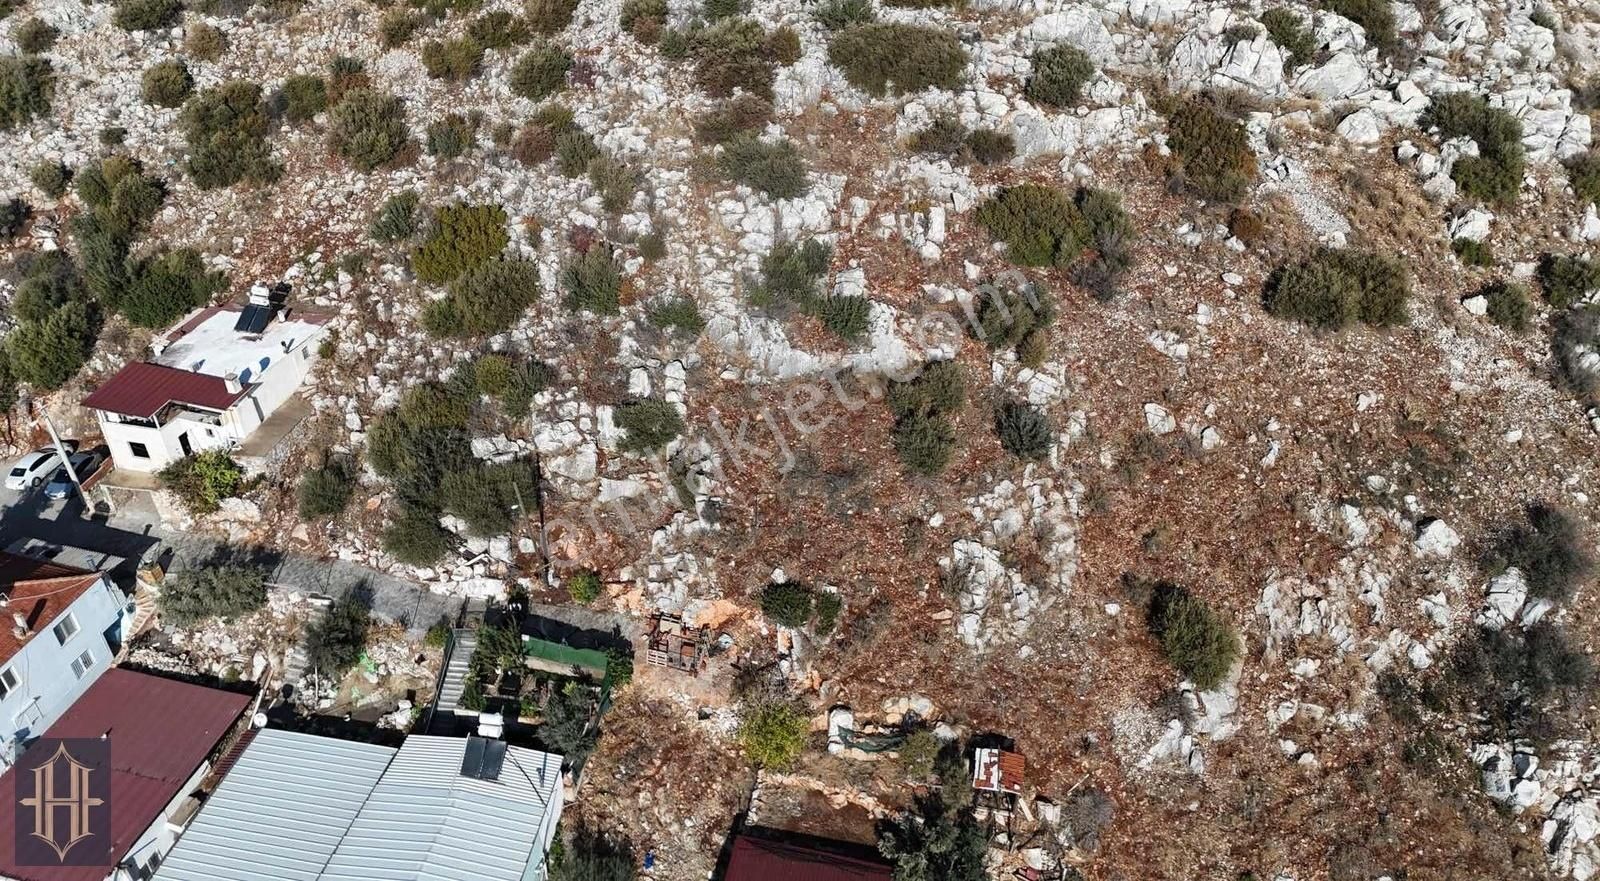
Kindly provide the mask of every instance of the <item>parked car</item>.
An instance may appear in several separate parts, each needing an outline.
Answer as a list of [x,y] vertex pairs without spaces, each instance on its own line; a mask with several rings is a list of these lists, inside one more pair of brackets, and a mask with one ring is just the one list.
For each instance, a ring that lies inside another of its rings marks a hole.
[[[40,485],[52,467],[58,461],[53,447],[44,447],[27,454],[16,461],[8,473],[3,485],[8,489],[19,490]],[[76,441],[67,441],[62,443],[69,454],[76,452],[78,445]]]
[[[54,500],[66,499],[74,490],[73,480],[67,473],[66,469],[58,467],[52,476],[44,491],[47,497]],[[102,458],[98,453],[90,451],[72,454],[69,458],[79,482],[89,476],[102,463]]]

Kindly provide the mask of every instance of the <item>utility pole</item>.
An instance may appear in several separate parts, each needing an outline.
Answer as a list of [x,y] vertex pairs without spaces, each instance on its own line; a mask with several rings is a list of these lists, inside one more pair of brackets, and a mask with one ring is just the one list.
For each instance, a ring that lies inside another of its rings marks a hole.
[[56,429],[45,405],[40,403],[40,412],[63,468],[77,489],[86,510],[90,507],[89,501]]

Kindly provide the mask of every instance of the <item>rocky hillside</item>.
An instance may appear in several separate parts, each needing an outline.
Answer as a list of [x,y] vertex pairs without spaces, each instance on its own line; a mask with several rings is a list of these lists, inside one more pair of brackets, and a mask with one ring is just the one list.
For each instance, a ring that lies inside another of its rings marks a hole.
[[[1600,865],[1600,753],[1593,699],[1600,290],[1600,154],[1591,153],[1591,112],[1600,105],[1600,7],[1567,3],[1330,0],[1320,3],[769,0],[430,0],[424,5],[324,0],[0,0],[0,230],[8,239],[6,385],[92,430],[76,401],[189,309],[283,279],[299,307],[335,315],[307,396],[315,412],[281,451],[283,466],[200,527],[366,563],[455,596],[501,597],[509,590],[631,613],[676,612],[730,634],[742,674],[715,683],[649,675],[620,694],[572,812],[657,854],[657,878],[702,878],[715,864],[755,752],[739,721],[780,699],[819,719],[835,705],[891,728],[1008,736],[1028,761],[1027,801],[1068,807],[1040,836],[989,835],[990,868],[1066,866],[1088,878],[1589,878]],[[910,807],[928,771],[830,758],[814,747],[789,760],[813,779],[892,818]]]

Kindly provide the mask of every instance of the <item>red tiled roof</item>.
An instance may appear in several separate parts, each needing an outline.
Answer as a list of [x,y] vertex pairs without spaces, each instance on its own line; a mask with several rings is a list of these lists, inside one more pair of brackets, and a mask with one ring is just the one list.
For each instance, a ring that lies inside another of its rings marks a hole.
[[[0,665],[9,662],[27,642],[47,632],[59,616],[102,578],[99,573],[15,582],[7,593],[9,603],[4,620],[0,620]],[[19,638],[10,617],[12,612],[19,612],[26,618],[28,633]]]
[[740,834],[735,840],[723,881],[891,881],[892,869],[883,862],[849,856],[794,842],[780,841]]
[[225,410],[245,395],[246,389],[230,393],[223,378],[146,362],[137,362],[128,365],[99,387],[81,402],[84,407],[149,419],[169,403],[183,403],[218,411]]
[[[44,734],[50,738],[107,738],[110,744],[112,857],[119,860],[138,837],[149,828],[207,758],[250,703],[249,696],[112,667]],[[15,865],[16,812],[0,808],[0,875],[25,881],[104,881],[109,867],[36,867]],[[0,775],[0,793],[15,793],[15,768]]]

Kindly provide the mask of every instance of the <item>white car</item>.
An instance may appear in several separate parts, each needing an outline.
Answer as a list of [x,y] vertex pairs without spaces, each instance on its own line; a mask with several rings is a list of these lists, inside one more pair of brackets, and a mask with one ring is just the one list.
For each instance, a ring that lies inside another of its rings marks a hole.
[[[15,462],[5,478],[4,485],[7,489],[22,490],[40,485],[52,469],[60,465],[53,447],[39,449],[24,456]],[[67,442],[63,444],[69,453],[75,452],[77,446],[76,442]]]

